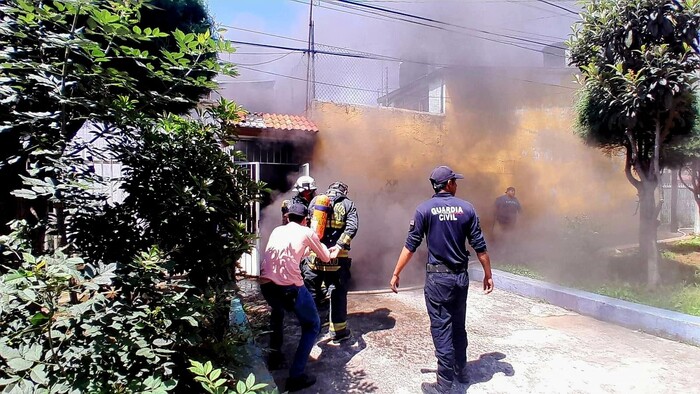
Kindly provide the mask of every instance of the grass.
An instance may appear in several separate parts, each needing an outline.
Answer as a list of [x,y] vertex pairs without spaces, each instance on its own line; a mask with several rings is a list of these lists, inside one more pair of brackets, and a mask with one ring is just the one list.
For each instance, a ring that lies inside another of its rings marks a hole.
[[673,260],[683,264],[700,268],[700,237],[695,237],[689,239],[683,240],[660,246],[662,257],[668,260]]
[[545,280],[545,277],[539,273],[528,267],[522,266],[520,265],[506,264],[504,265],[495,266],[494,268],[503,271],[517,275],[534,279],[541,280]]
[[696,316],[700,316],[700,286],[693,284],[686,285],[682,284],[671,286],[663,286],[653,290],[648,289],[643,285],[624,283],[612,283],[597,287],[582,286],[584,290],[611,297],[642,304],[683,313]]
[[[700,285],[693,283],[683,283],[672,285],[664,285],[652,290],[641,284],[622,282],[612,282],[595,285],[589,283],[579,282],[577,283],[558,283],[562,285],[587,291],[594,293],[632,302],[693,315],[700,316]],[[548,280],[545,276],[529,267],[508,264],[500,266],[494,268],[517,275],[540,280]]]

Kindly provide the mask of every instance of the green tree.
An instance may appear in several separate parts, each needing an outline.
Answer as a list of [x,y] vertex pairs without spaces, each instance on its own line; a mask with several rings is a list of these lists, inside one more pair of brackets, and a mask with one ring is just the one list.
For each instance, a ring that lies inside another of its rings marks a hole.
[[[35,152],[54,150],[61,153],[85,122],[113,122],[114,112],[109,106],[121,96],[128,96],[143,113],[156,116],[164,111],[183,113],[194,107],[201,97],[214,87],[212,80],[217,73],[216,48],[203,46],[191,39],[184,43],[184,38],[199,34],[214,35],[213,24],[201,0],[109,1],[74,0],[51,2],[11,0],[0,3],[0,65],[3,77],[0,81],[0,211],[0,229],[13,218],[23,218],[32,222],[45,218],[50,210],[49,204],[41,198],[30,203],[9,194],[21,185],[22,179],[36,158],[30,159]],[[114,126],[104,130],[107,135],[119,131]],[[58,107],[61,111],[47,112]]]
[[[208,75],[233,70],[209,54],[232,50],[228,43],[218,39],[207,29],[199,33],[172,32],[143,26],[141,1],[58,0],[47,2],[8,0],[0,2],[0,103],[0,132],[16,132],[21,145],[6,162],[21,163],[21,187],[11,192],[24,205],[27,219],[10,222],[11,233],[0,236],[0,388],[10,392],[166,393],[202,391],[190,370],[188,360],[211,360],[222,369],[220,378],[233,383],[234,345],[240,341],[228,328],[228,309],[235,290],[234,263],[249,246],[253,235],[246,231],[247,207],[258,195],[259,186],[219,146],[222,141],[233,137],[230,126],[242,110],[226,100],[193,118],[147,110],[152,103],[196,101],[196,95],[177,91],[178,87],[212,88]],[[123,203],[110,205],[98,188],[100,182],[83,153],[97,157],[108,153],[72,138],[77,125],[92,125],[114,154],[128,165],[122,187],[130,194]],[[148,54],[136,46],[144,41],[171,40],[173,46]],[[152,78],[167,88],[159,92],[144,89],[142,77]],[[122,61],[138,67],[118,69]]]
[[582,71],[579,81],[582,85],[577,104],[577,131],[589,143],[607,150],[623,149],[626,155],[625,174],[638,193],[640,218],[639,237],[641,258],[646,262],[649,286],[656,286],[660,279],[657,240],[658,216],[661,206],[656,197],[661,170],[666,164],[665,147],[681,143],[694,134],[697,114],[693,89],[700,60],[697,49],[700,20],[700,2],[693,0],[684,1],[634,0],[600,0],[583,2],[584,9],[568,43],[572,62]]

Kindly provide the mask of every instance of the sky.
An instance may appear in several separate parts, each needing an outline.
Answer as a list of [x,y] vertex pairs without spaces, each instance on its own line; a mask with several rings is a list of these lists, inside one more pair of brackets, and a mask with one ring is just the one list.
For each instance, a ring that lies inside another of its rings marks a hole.
[[[209,10],[219,24],[261,29],[266,32],[286,35],[295,31],[299,31],[298,27],[303,17],[307,15],[309,6],[289,0],[207,0]],[[305,35],[298,38],[305,39]]]
[[[315,42],[336,47],[319,47],[333,51],[361,51],[404,60],[439,64],[483,66],[542,66],[542,54],[537,52],[546,44],[565,40],[575,19],[572,14],[557,7],[576,9],[573,0],[489,0],[360,0],[364,4],[391,9],[445,22],[444,28],[429,28],[396,15],[382,16],[372,11],[329,0],[314,0]],[[208,7],[216,22],[227,29],[226,39],[295,48],[307,48],[309,0],[208,0]],[[320,55],[316,61],[319,100],[366,104],[376,103],[378,95],[371,92],[395,90],[398,86],[400,62],[368,61]],[[299,82],[306,77],[307,59],[301,52],[236,44],[238,52],[229,56],[229,60],[237,64],[240,75],[232,84],[250,81],[275,81],[274,96],[280,96],[280,103],[297,102],[306,90]],[[510,40],[504,36],[521,37],[529,41],[505,44],[496,41]],[[356,91],[333,86],[354,86]],[[295,108],[276,108],[294,112]]]

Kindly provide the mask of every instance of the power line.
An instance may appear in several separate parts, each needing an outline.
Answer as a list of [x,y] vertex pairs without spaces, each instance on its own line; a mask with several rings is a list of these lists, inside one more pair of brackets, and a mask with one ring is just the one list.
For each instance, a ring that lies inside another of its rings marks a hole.
[[[516,2],[521,3],[536,2],[540,0],[472,0],[474,1],[466,0],[428,0],[424,1],[414,0],[364,0],[364,2],[369,3],[385,3],[408,4],[420,4],[443,3],[447,2],[456,3],[478,4],[483,3],[495,3]],[[579,0],[559,0],[559,2],[576,2]]]
[[[541,52],[540,49],[523,46],[510,41],[504,41],[486,37],[482,37],[474,34],[470,34],[463,31],[454,30],[417,21],[401,18],[393,17],[387,20],[394,22],[406,22],[417,25],[440,30],[452,33],[461,34],[471,37],[474,37],[483,40],[493,42],[500,44],[508,45],[534,52]],[[362,10],[362,12],[378,15],[382,15],[380,13],[370,10]],[[356,9],[346,4],[341,4],[338,6],[351,9]],[[329,9],[340,12],[348,12],[339,9],[329,8]],[[535,42],[539,45],[550,45],[542,42]],[[367,17],[371,17],[369,15],[359,14],[353,14]],[[515,37],[516,39],[527,40],[527,38]],[[477,31],[480,29],[471,29]],[[294,1],[302,1],[300,0],[291,0]],[[470,29],[469,27],[464,29]],[[496,32],[491,34],[497,34]]]
[[548,5],[565,11],[578,16],[578,13],[572,10],[567,8],[551,2],[546,0],[535,0],[537,1]]
[[[459,65],[449,64],[442,64],[436,63],[416,61],[369,53],[346,53],[315,49],[311,52],[318,54],[352,58],[400,62],[419,64],[438,67],[459,67]],[[232,43],[242,45],[284,50],[294,52],[308,53],[308,49],[268,44],[243,41],[231,40]]]
[[[288,75],[273,72],[269,71],[261,70],[250,67],[244,66],[239,66],[234,63],[231,63],[238,67],[252,71],[286,78],[299,81],[306,82],[305,78],[296,77]],[[369,92],[375,93],[379,94],[379,90],[368,89],[349,86],[324,82],[315,81],[312,83],[328,86],[348,89],[353,90]]]
[[535,4],[536,0],[533,0],[529,2],[518,1],[514,0],[503,0],[511,4],[514,4],[518,6],[530,8],[536,10],[550,14],[557,17],[562,17],[564,16],[569,17],[569,15],[558,12],[550,8],[544,8]]
[[[505,76],[502,78],[506,79],[540,85],[553,87],[570,90],[576,90],[576,88],[567,86],[525,79],[515,78]],[[261,70],[246,66],[237,65],[233,62],[228,62],[235,65],[238,67],[252,71],[281,77],[306,82],[306,79],[269,71]],[[313,81],[313,83],[329,86],[354,90],[377,93],[380,91],[378,90],[361,88],[337,84],[327,82]]]
[[274,55],[278,55],[281,53],[279,52],[242,52],[236,51],[231,54],[238,55],[247,55],[245,56],[252,55],[262,55],[260,56],[268,55],[266,56]]
[[[307,43],[306,40],[264,32],[229,25],[221,24],[224,28],[242,31],[274,37],[292,41]],[[366,14],[354,13],[321,5],[319,7],[340,12],[348,13],[359,16],[386,21],[395,21],[388,17],[376,18]],[[561,39],[558,37],[544,35],[536,33],[528,32],[505,28],[507,30],[525,34],[538,35],[546,38]],[[326,44],[316,44],[337,49],[352,51],[361,52],[350,48],[334,46]],[[536,49],[526,47],[522,47],[512,43],[501,41],[496,41],[500,43],[512,45],[523,49],[540,51]],[[290,0],[303,4],[307,4],[302,0]],[[514,1],[512,0],[503,0],[506,1]]]
[[263,65],[278,61],[294,53],[299,53],[296,51],[291,51],[277,58],[262,62],[249,64],[243,63],[237,63],[235,64],[246,66],[254,66]]
[[[392,61],[399,61],[412,62],[412,61],[386,56],[372,54],[354,53],[345,53],[314,49],[310,51],[316,54],[323,54],[344,57],[379,60]],[[305,48],[298,48],[276,45],[251,42],[234,40],[230,40],[230,42],[236,44],[284,50],[295,52],[309,53],[309,50]],[[426,62],[422,64],[433,65]]]
[[[443,27],[422,22],[399,17],[390,17],[371,10],[358,10],[364,13],[360,14],[326,6],[322,4],[317,6],[318,7],[338,12],[350,14],[384,21],[401,22],[405,22],[421,26],[464,35],[496,43],[512,46],[534,52],[542,52],[538,49],[519,45],[509,41],[499,40],[468,33],[467,32],[448,29]],[[532,40],[525,38],[513,36],[503,35],[508,38],[523,41],[531,41],[535,44],[545,46],[549,46],[550,44]],[[337,4],[333,3],[334,6],[338,6],[349,9],[356,10],[357,8],[353,7],[348,4],[342,3]],[[470,29],[487,34],[498,35],[500,34],[477,29]],[[302,0],[289,0],[302,4],[307,4]],[[378,15],[382,19],[375,17],[371,15]],[[557,48],[564,49],[564,48],[556,46]],[[469,30],[470,28],[462,27]]]
[[[302,43],[306,44],[307,40],[296,39],[292,37],[279,35],[265,32],[254,30],[225,25],[221,26],[232,29],[237,30],[248,32],[261,35],[274,37],[288,40]],[[348,51],[353,53],[369,55],[378,57],[382,57],[392,59],[401,60],[403,59],[392,58],[388,56],[365,52],[345,47],[334,46],[332,45],[315,43],[315,45],[319,45],[328,48],[344,51]],[[303,50],[308,53],[308,48]],[[243,42],[241,41],[231,41],[234,42]]]
[[[334,0],[337,2],[352,5],[358,8],[365,8],[378,11],[396,15],[415,19],[426,22],[463,29],[469,31],[475,31],[484,34],[526,42],[545,46],[549,46],[552,44],[543,42],[506,34],[495,33],[487,30],[472,28],[448,22],[438,20],[404,12],[397,10],[375,6],[368,4],[355,2],[350,0]],[[426,26],[435,28],[436,26],[426,24]],[[566,49],[562,47],[553,46],[562,49]],[[482,39],[485,37],[474,36]]]
[[287,40],[299,42],[307,43],[307,40],[298,39],[292,37],[279,35],[271,33],[263,32],[255,30],[232,26],[230,25],[221,24],[220,26],[225,27],[223,28],[231,29],[248,32],[256,34],[260,34],[272,37],[281,38]]

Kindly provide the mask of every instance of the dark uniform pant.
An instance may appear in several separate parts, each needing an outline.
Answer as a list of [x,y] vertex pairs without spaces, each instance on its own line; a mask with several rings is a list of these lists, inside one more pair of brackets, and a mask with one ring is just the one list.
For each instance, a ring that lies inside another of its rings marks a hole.
[[305,284],[312,295],[317,305],[320,305],[326,295],[323,290],[324,282],[329,296],[330,296],[330,325],[329,330],[332,336],[344,334],[347,329],[347,305],[348,283],[351,276],[350,271],[351,259],[341,257],[336,259],[340,269],[333,271],[327,271],[311,269],[308,264],[304,264],[303,275]]
[[465,326],[467,297],[469,282],[468,273],[462,273],[427,273],[424,290],[426,304],[431,324],[431,333],[435,348],[435,354],[438,361],[437,376],[437,381],[440,387],[448,391],[456,374],[461,380],[467,380],[467,335]]

